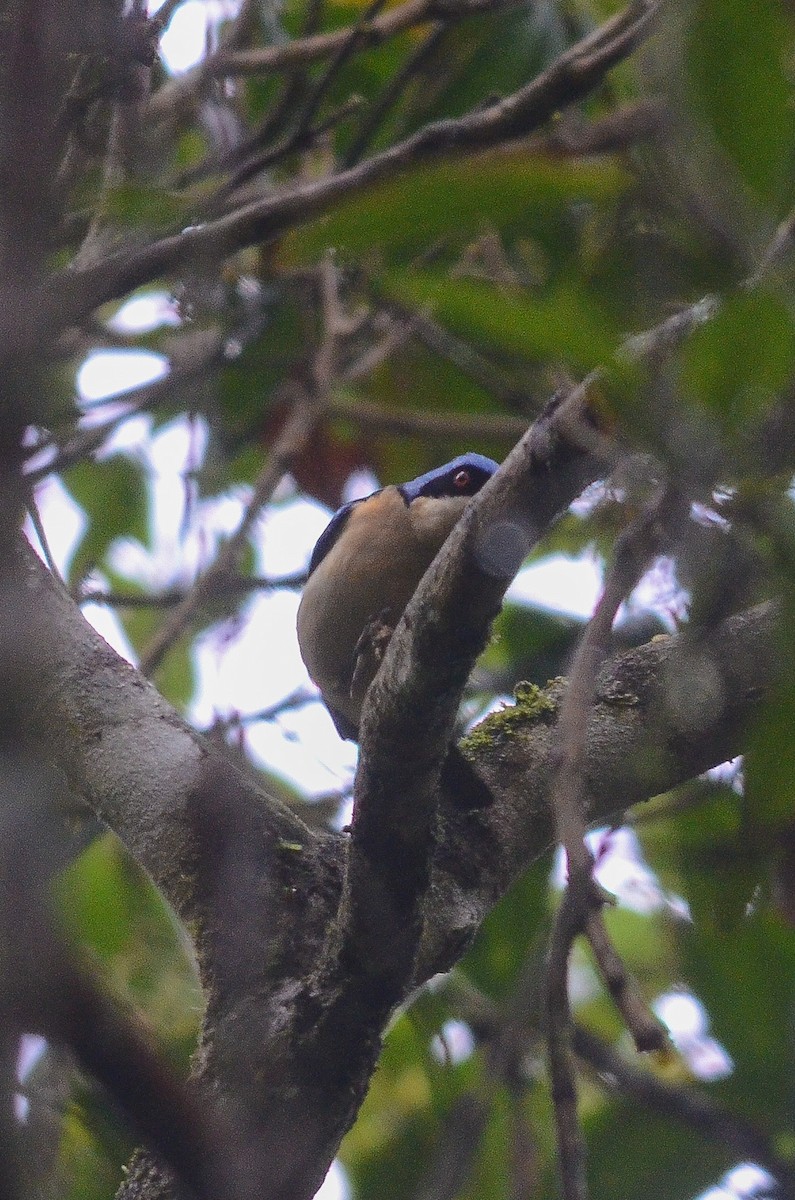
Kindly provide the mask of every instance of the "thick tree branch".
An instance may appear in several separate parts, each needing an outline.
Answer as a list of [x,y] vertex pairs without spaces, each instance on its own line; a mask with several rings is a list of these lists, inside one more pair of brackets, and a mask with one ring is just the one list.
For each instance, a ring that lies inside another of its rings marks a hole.
[[[123,660],[92,630],[66,592],[48,574],[28,546],[20,549],[20,565],[27,594],[32,597],[31,634],[40,648],[38,660],[46,664],[32,711],[26,713],[27,728],[45,744],[48,758],[62,769],[70,786],[116,832],[133,856],[144,866],[173,907],[187,923],[196,919],[195,834],[189,806],[209,764],[219,755],[182,721],[143,676]],[[263,805],[262,791],[251,781],[235,776],[241,799],[261,813],[262,825],[273,841],[304,842],[312,837],[301,821],[276,803]]]
[[[600,673],[595,701],[588,724],[585,762],[586,806],[589,825],[610,819],[638,802],[663,793],[742,752],[745,735],[775,679],[780,660],[775,637],[776,608],[770,603],[730,617],[697,643],[686,635],[662,636],[609,662]],[[465,817],[443,812],[432,910],[427,914],[422,949],[416,972],[417,983],[452,965],[450,932],[458,929],[462,940],[474,933],[481,917],[496,901],[520,871],[553,843],[554,829],[549,800],[552,776],[557,764],[557,715],[567,681],[557,679],[546,689],[519,687],[517,704],[487,718],[465,741],[481,777],[498,800],[492,809]]]
[[[31,732],[42,738],[50,758],[116,831],[150,873],[197,937],[210,999],[198,1071],[254,1113],[275,1196],[309,1196],[357,1109],[377,1057],[381,1025],[371,1005],[369,1019],[327,1049],[318,1067],[300,1052],[327,1008],[338,1003],[338,993],[314,992],[313,1008],[307,1005],[306,981],[318,981],[317,966],[340,896],[340,862],[345,835],[314,835],[184,725],[151,686],[109,649],[29,550],[21,557],[41,652],[38,695],[23,716]],[[743,733],[775,671],[774,611],[768,606],[731,619],[697,647],[683,638],[661,638],[616,660],[601,675],[586,750],[589,816],[595,821],[684,780],[740,751]],[[444,810],[438,820],[432,871],[432,904],[426,906],[419,954],[408,987],[455,963],[489,910],[523,868],[550,845],[553,834],[548,799],[555,744],[554,717],[565,685],[558,683],[547,693],[526,694],[514,710],[489,718],[473,740],[479,771],[496,798],[491,809],[469,813]],[[687,704],[691,678],[712,680],[709,703]],[[308,1155],[314,1155],[311,1179],[307,1174]],[[336,982],[347,987],[345,971]]]
[[312,990],[334,997],[307,1034],[306,1053],[323,1060],[340,1041],[354,1043],[353,1030],[383,1020],[407,990],[422,932],[423,910],[431,879],[431,852],[441,769],[453,730],[461,694],[476,657],[484,646],[507,587],[530,548],[586,484],[604,472],[605,458],[587,448],[589,440],[600,440],[588,422],[583,389],[560,401],[554,399],[471,505],[418,588],[394,634],[380,670],[369,691],[360,730],[360,760],[354,790],[354,813],[341,906]]
[[661,0],[632,0],[628,7],[569,50],[525,87],[489,106],[457,118],[443,119],[350,169],[247,205],[228,215],[167,236],[146,246],[119,252],[86,269],[60,273],[32,292],[26,305],[21,306],[14,323],[4,322],[0,332],[5,355],[28,352],[66,327],[79,321],[100,305],[160,276],[190,265],[216,261],[248,245],[262,242],[325,212],[340,199],[413,166],[440,156],[474,153],[535,130],[560,108],[578,101],[600,84],[610,69],[630,54],[649,33]]

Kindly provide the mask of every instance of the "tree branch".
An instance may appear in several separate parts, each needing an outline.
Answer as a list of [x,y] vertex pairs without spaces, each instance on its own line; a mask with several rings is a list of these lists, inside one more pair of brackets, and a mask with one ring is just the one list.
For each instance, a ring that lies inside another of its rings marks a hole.
[[[20,561],[40,654],[36,695],[22,714],[30,733],[43,738],[49,759],[66,772],[73,790],[85,796],[151,875],[196,937],[209,999],[199,1071],[253,1112],[274,1195],[309,1196],[353,1117],[377,1057],[384,999],[361,1003],[361,981],[354,983],[355,1008],[367,1019],[336,1044],[324,1039],[325,1057],[318,1061],[294,1050],[316,1041],[313,1024],[340,995],[319,990],[318,964],[339,902],[345,835],[314,834],[181,722],[150,684],[106,646],[32,553],[25,550]],[[775,672],[774,611],[769,605],[728,620],[694,651],[682,637],[660,638],[619,658],[601,673],[585,751],[589,819],[603,820],[623,806],[663,791],[742,750],[742,736]],[[458,960],[483,918],[520,872],[552,843],[553,832],[548,800],[556,743],[554,719],[565,685],[559,683],[486,720],[472,740],[479,772],[496,799],[490,809],[467,814],[447,809],[439,814],[431,872],[433,904],[425,908],[420,948],[406,990]],[[677,705],[683,691],[671,684],[694,671],[701,677],[706,660],[717,695],[697,713]],[[245,938],[229,936],[229,927],[245,929]]]
[[611,68],[628,56],[649,33],[662,0],[632,0],[628,7],[570,49],[530,83],[492,105],[456,118],[443,119],[350,169],[239,208],[233,213],[163,238],[143,247],[122,251],[93,266],[56,275],[29,296],[12,323],[6,320],[0,330],[4,354],[29,352],[66,327],[81,320],[102,303],[118,297],[148,281],[191,264],[218,260],[246,246],[267,240],[325,212],[340,199],[431,158],[472,153],[531,132],[562,107],[576,102],[597,87]]
[[[383,1019],[406,992],[422,932],[424,902],[431,879],[431,850],[441,768],[452,735],[461,693],[508,586],[526,554],[557,515],[604,469],[604,459],[581,447],[587,410],[579,390],[564,401],[553,401],[470,506],[418,588],[392,638],[383,663],[366,697],[360,731],[360,758],[354,790],[354,812],[342,900],[314,989],[338,997],[313,1024],[305,1050],[323,1061],[330,1047],[350,1038],[352,1029]],[[344,990],[338,986],[341,973],[347,978]]]

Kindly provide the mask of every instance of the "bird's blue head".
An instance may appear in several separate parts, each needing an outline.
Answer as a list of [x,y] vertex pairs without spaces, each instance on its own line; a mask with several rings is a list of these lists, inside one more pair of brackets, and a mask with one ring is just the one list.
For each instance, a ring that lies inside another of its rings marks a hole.
[[[407,506],[419,498],[469,497],[476,494],[497,469],[498,464],[489,458],[471,451],[449,462],[397,487]],[[380,494],[380,490],[370,496],[347,503],[336,512],[315,546],[309,565],[309,576],[313,573],[339,539],[353,510]]]
[[420,497],[440,498],[461,496],[466,497],[475,495],[498,468],[498,463],[487,457],[474,452],[469,452],[398,487],[407,504]]

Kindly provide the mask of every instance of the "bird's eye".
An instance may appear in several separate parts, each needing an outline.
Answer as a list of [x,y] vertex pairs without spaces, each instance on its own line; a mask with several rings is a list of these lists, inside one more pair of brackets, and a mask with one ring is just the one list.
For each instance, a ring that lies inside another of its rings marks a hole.
[[471,486],[471,477],[470,472],[466,469],[460,469],[455,474],[453,480],[453,485],[456,490],[460,492],[464,492]]

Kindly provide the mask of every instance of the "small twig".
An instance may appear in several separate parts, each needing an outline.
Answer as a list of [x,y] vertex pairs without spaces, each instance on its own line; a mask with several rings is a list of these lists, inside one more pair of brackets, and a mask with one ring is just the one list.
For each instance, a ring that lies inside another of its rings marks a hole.
[[[294,113],[302,108],[308,85],[308,75],[306,70],[300,67],[287,74],[280,93],[259,124],[248,137],[224,154],[218,162],[213,155],[209,156],[196,166],[179,173],[174,184],[179,188],[206,176],[211,171],[224,171],[234,167],[241,168],[243,161],[273,142],[282,132]],[[324,6],[324,0],[309,0],[298,40],[317,33]],[[227,38],[224,44],[226,51],[235,48]],[[252,0],[247,0],[248,8],[252,8]]]
[[413,27],[430,22],[441,17],[448,20],[502,7],[506,0],[463,0],[459,3],[440,4],[438,0],[407,0],[407,2],[356,26],[315,35],[277,46],[271,46],[235,54],[217,54],[205,64],[206,74],[226,77],[282,70],[322,59],[338,53],[350,37],[352,28],[358,28],[357,48],[379,45],[388,39]]
[[73,266],[79,269],[92,265],[100,259],[104,248],[103,230],[108,200],[112,190],[123,183],[125,175],[124,158],[124,105],[118,101],[113,107],[101,184],[87,232],[73,259]]
[[484,1086],[478,1095],[466,1092],[459,1096],[446,1116],[433,1160],[425,1177],[415,1192],[412,1200],[455,1200],[463,1191],[471,1173],[472,1166],[490,1119],[491,1107],[490,1089]]
[[279,144],[255,154],[246,161],[219,187],[209,205],[210,211],[214,211],[220,202],[258,173],[293,153],[311,146],[321,134],[346,117],[360,105],[358,98],[351,97],[322,123],[316,124],[315,119],[322,103],[339,72],[361,46],[364,32],[383,7],[386,0],[371,0],[358,21],[346,31],[347,35],[338,47],[326,69],[308,92],[293,127]]
[[437,355],[449,362],[485,390],[510,408],[527,407],[528,395],[513,384],[503,372],[465,341],[458,338],[426,312],[411,309],[390,299],[387,303],[389,310],[411,322],[411,329],[414,336]]
[[205,213],[216,214],[222,206],[222,202],[256,175],[293,154],[311,147],[327,132],[344,121],[361,106],[362,100],[356,96],[351,96],[326,116],[322,121],[296,128],[275,145],[251,156],[217,189],[205,207]]
[[795,244],[795,210],[792,210],[780,224],[757,269],[749,278],[746,283],[747,287],[752,288],[763,282],[765,278],[777,270],[782,263],[791,253]]
[[325,410],[336,370],[337,341],[350,330],[350,323],[343,311],[339,300],[337,275],[331,256],[327,254],[319,268],[323,335],[313,360],[311,388],[299,388],[291,414],[283,428],[255,484],[252,497],[235,532],[223,546],[214,561],[196,581],[191,590],[170,615],[141,657],[140,670],[148,675],[157,668],[172,644],[181,636],[200,607],[234,571],[254,522],[295,459],[305,448],[312,433]]
[[149,676],[160,664],[171,646],[184,632],[201,605],[211,598],[232,574],[251,530],[261,511],[297,455],[302,451],[320,415],[319,406],[302,390],[255,484],[251,499],[236,530],[223,546],[215,559],[203,574],[199,576],[190,591],[177,606],[141,656],[140,671]]
[[660,1080],[649,1071],[635,1066],[593,1032],[575,1025],[572,1032],[573,1051],[596,1073],[600,1087],[622,1098],[684,1125],[704,1138],[725,1148],[735,1159],[749,1159],[768,1169],[776,1178],[785,1196],[791,1199],[795,1194],[795,1174],[791,1163],[781,1158],[763,1132],[746,1119],[723,1108],[711,1098],[690,1087],[679,1086]]
[[[125,64],[124,77],[112,109],[101,185],[87,232],[73,260],[72,267],[90,265],[101,257],[109,233],[104,228],[109,198],[113,191],[125,181],[139,138],[141,125],[141,109],[150,89],[151,67],[138,57],[133,57]],[[157,21],[148,21],[145,8],[139,1],[135,0],[127,16],[128,23],[136,25],[140,31],[139,38],[143,47],[147,27],[150,33],[158,28]]]
[[614,560],[601,597],[577,649],[558,722],[559,764],[551,796],[558,838],[567,855],[569,880],[551,935],[544,1000],[550,1077],[555,1113],[561,1180],[565,1200],[584,1200],[587,1196],[582,1138],[576,1114],[576,1091],[569,1047],[571,1020],[568,1005],[568,961],[577,935],[586,932],[603,975],[639,1050],[658,1048],[666,1042],[663,1029],[646,1008],[609,939],[601,913],[602,898],[592,878],[593,858],[585,842],[586,781],[584,772],[588,718],[595,694],[598,670],[609,651],[611,630],[618,608],[634,586],[672,524],[686,511],[678,492],[664,485],[617,539]]
[[145,246],[123,250],[84,270],[61,272],[51,277],[41,291],[32,294],[24,314],[17,313],[13,327],[6,319],[0,332],[0,342],[8,355],[40,347],[44,330],[50,338],[103,303],[158,275],[175,270],[184,263],[221,258],[246,245],[267,240],[328,210],[335,202],[381,180],[394,177],[400,170],[434,159],[471,153],[532,132],[559,110],[592,92],[615,65],[628,57],[649,34],[661,0],[632,0],[629,6],[558,58],[548,69],[514,93],[489,106],[459,117],[436,121],[350,169],[271,195],[206,223],[168,235]]
[[368,32],[373,22],[385,6],[386,0],[371,0],[360,17],[346,32],[346,36],[333,53],[329,64],[310,92],[297,123],[296,132],[299,137],[303,131],[309,129],[320,107],[335,79],[352,56],[368,42]]
[[169,23],[176,10],[184,0],[164,0],[164,2],[155,14],[150,18],[154,26],[160,31],[164,30]]
[[448,22],[439,21],[405,61],[368,112],[342,161],[343,168],[353,167],[362,157],[386,116],[427,61],[440,45],[449,30]]
[[368,377],[397,351],[403,347],[410,338],[412,332],[409,323],[388,319],[388,328],[380,341],[376,342],[346,366],[343,377],[346,381],[353,382]]
[[582,884],[582,876],[571,880],[557,912],[545,968],[543,1011],[551,1096],[555,1117],[559,1172],[564,1200],[587,1200],[588,1190],[585,1166],[585,1145],[577,1114],[577,1094],[570,1050],[571,1020],[568,991],[568,966],[572,945],[583,927],[583,908],[591,903],[590,878],[585,878],[585,896],[573,884]]
[[329,405],[328,416],[336,416],[355,423],[364,429],[371,429],[396,434],[437,438],[470,438],[474,440],[496,440],[513,444],[527,427],[527,421],[519,417],[497,414],[477,414],[469,412],[429,412],[425,410],[396,409],[359,399],[352,400],[337,394]]
[[[137,609],[153,608],[158,609],[172,608],[183,601],[188,593],[189,589],[177,587],[155,594],[145,594],[134,592],[109,591],[99,588],[83,585],[76,599],[79,604],[93,603],[110,607]],[[306,572],[297,572],[283,577],[243,576],[232,576],[218,582],[217,595],[237,595],[255,591],[286,590],[299,590],[306,581]]]
[[662,1051],[668,1043],[667,1031],[660,1021],[650,1010],[642,996],[635,979],[627,970],[621,957],[616,950],[607,932],[601,911],[592,911],[587,919],[584,931],[592,949],[602,977],[618,1010],[632,1035],[637,1052]]
[[285,697],[269,706],[252,713],[236,713],[225,718],[217,718],[205,729],[208,734],[224,734],[234,730],[240,730],[255,724],[273,721],[284,713],[303,707],[317,700],[316,693],[301,685]]
[[55,561],[34,493],[32,489],[28,496],[27,504],[29,516],[43,553],[45,563],[54,577],[65,589],[66,585]]

